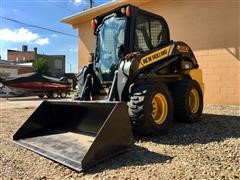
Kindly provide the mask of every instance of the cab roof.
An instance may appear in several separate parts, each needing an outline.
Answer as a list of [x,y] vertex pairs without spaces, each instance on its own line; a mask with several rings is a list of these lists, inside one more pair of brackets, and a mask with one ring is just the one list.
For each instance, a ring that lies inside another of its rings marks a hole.
[[114,0],[107,3],[101,5],[81,12],[70,16],[63,19],[61,22],[72,25],[74,29],[75,28],[82,23],[88,22],[95,17],[105,13],[114,9],[120,7],[124,5],[130,4],[135,5],[139,5],[153,1],[151,0]]

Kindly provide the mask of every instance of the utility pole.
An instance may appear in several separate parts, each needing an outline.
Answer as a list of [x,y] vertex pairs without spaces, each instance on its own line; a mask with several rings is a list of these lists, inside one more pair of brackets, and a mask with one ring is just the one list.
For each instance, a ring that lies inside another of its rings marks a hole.
[[89,1],[90,5],[90,8],[92,8],[94,4],[93,0],[91,0]]

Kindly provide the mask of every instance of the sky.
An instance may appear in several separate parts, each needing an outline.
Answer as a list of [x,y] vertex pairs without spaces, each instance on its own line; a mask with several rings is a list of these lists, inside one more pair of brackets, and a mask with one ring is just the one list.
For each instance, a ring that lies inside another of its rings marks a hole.
[[[62,23],[61,20],[64,18],[80,12],[85,9],[89,9],[89,0],[0,0],[0,55],[3,60],[7,60],[7,49],[20,50],[22,49],[22,45],[28,45],[28,50],[33,51],[33,47],[37,47],[38,53],[52,55],[66,55],[66,72],[77,72],[78,52],[78,43],[77,30],[72,28],[70,25]],[[94,0],[94,7],[107,2],[110,0]],[[61,32],[61,33],[54,32],[32,27],[28,25],[39,26],[45,28]],[[6,18],[17,21],[23,23],[17,23],[6,19]],[[66,35],[62,34],[62,33],[70,34]]]

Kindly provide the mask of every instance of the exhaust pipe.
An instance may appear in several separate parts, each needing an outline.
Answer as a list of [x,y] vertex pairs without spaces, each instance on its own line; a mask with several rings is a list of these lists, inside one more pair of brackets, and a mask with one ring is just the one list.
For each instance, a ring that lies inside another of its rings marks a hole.
[[78,171],[83,171],[99,162],[118,154],[133,146],[134,142],[130,121],[128,115],[127,106],[125,102],[97,102],[91,101],[87,102],[75,101],[70,102],[52,101],[44,101],[13,136],[14,142],[41,155],[67,166]]

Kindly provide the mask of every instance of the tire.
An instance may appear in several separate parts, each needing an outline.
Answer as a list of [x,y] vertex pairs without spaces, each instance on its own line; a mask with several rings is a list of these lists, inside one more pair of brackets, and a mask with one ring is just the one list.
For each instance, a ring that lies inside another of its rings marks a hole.
[[52,93],[48,93],[46,94],[47,98],[50,98],[48,99],[52,98]]
[[44,94],[40,94],[37,96],[41,99],[43,99],[45,95]]
[[167,86],[163,83],[158,84],[154,84],[152,85],[148,84],[140,85],[134,88],[130,97],[130,101],[128,102],[129,110],[129,114],[134,132],[140,135],[163,134],[167,133],[172,123],[173,119],[173,103],[172,98]]
[[65,92],[60,92],[60,97],[62,98],[66,98],[67,97],[67,93]]
[[52,94],[52,98],[58,98],[58,94],[59,95],[57,92],[53,92]]
[[197,122],[197,121],[201,120],[203,108],[203,96],[201,88],[197,81],[190,79],[186,79],[175,83],[171,85],[171,91],[172,93],[175,110],[174,115],[174,119],[175,119],[180,122],[191,123]]

